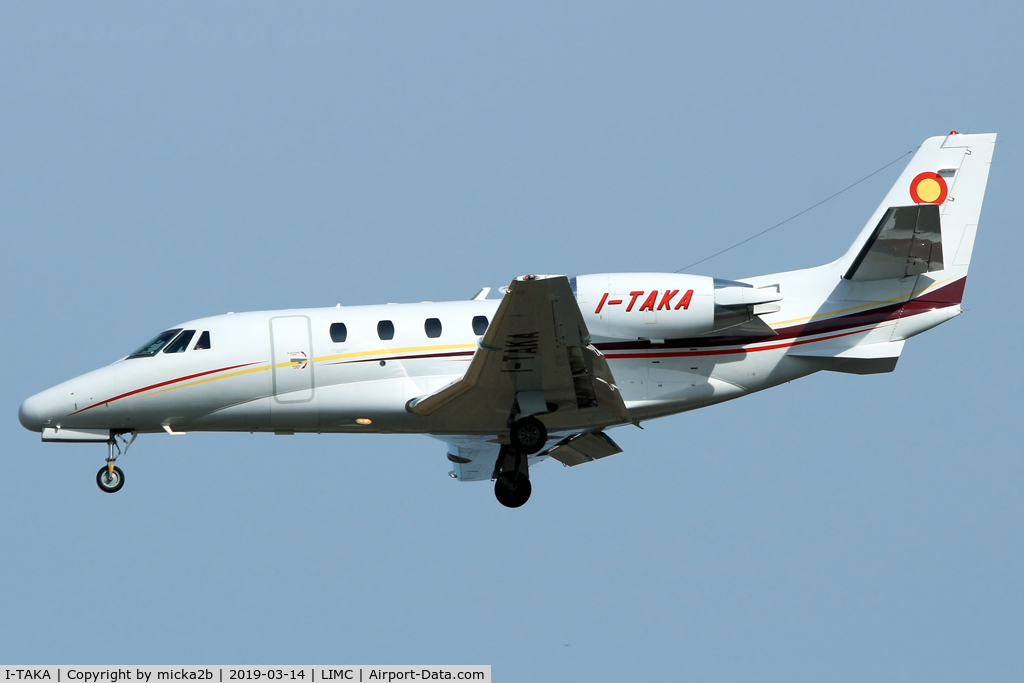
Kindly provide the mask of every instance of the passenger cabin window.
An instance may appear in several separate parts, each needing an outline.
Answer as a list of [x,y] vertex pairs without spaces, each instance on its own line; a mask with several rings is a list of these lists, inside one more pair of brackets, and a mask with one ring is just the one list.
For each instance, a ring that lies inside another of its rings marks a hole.
[[195,334],[195,330],[184,330],[164,349],[164,353],[168,354],[185,352],[188,348],[190,342]]
[[347,337],[347,328],[345,324],[340,322],[331,324],[330,329],[330,336],[333,342],[342,343],[346,341]]
[[203,331],[200,335],[199,339],[194,347],[194,350],[207,350],[211,348],[211,339],[209,331]]
[[155,355],[172,339],[181,331],[181,327],[176,329],[168,330],[161,333],[128,356],[129,359],[136,358],[151,357]]
[[473,330],[476,335],[482,335],[486,332],[489,322],[487,316],[475,316],[472,321]]
[[441,336],[442,332],[442,325],[440,320],[436,318],[428,318],[425,322],[424,327],[427,338],[437,338]]
[[378,335],[381,340],[392,340],[394,336],[395,330],[392,321],[388,320],[383,320],[378,323],[377,330]]

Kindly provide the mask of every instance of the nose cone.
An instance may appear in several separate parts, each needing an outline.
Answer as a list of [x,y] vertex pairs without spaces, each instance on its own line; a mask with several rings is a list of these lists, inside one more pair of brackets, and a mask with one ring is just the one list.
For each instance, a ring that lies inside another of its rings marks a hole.
[[25,400],[21,405],[18,412],[19,420],[23,427],[31,431],[41,432],[44,427],[50,425],[57,412],[52,397],[47,395],[52,393],[48,391],[33,396]]

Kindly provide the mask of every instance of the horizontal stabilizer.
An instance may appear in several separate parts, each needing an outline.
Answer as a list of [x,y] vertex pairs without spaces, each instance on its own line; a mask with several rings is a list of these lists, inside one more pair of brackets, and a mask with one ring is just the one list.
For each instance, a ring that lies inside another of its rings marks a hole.
[[885,342],[849,347],[809,348],[792,351],[787,355],[801,357],[831,359],[836,361],[825,370],[854,374],[875,374],[893,372],[904,346],[904,340]]

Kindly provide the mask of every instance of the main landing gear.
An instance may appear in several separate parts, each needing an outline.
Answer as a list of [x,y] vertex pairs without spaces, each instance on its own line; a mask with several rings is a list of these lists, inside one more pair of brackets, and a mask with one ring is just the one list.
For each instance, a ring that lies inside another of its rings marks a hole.
[[496,465],[494,493],[499,503],[510,508],[519,508],[527,502],[532,492],[532,486],[529,479],[528,463],[526,454],[509,445],[502,445]]
[[532,492],[532,486],[528,474],[524,473],[510,472],[512,473],[502,473],[495,481],[495,496],[499,503],[508,508],[519,508],[527,502]]
[[514,448],[520,452],[529,455],[536,453],[542,450],[547,440],[547,431],[545,425],[539,420],[533,417],[527,417],[516,421],[510,426],[510,439]]
[[547,439],[546,426],[539,420],[531,416],[515,421],[510,428],[510,437],[511,445],[502,446],[496,465],[495,478],[495,495],[499,503],[510,508],[519,508],[528,501],[532,492],[532,487],[529,477],[528,456],[541,451],[545,446]]
[[[96,477],[96,482],[102,492],[109,493],[116,493],[123,487],[125,479],[123,471],[114,464],[120,455],[127,453],[128,449],[137,436],[137,432],[132,431],[130,439],[126,440],[122,434],[112,434],[108,444],[108,456],[106,460],[106,465],[99,470]],[[123,451],[117,440],[119,437],[124,444]],[[115,456],[115,447],[118,452]]]

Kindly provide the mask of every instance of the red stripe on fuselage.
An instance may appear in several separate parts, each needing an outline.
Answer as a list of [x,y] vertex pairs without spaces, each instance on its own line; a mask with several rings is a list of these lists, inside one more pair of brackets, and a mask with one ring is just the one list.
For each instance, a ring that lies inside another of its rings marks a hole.
[[[608,358],[641,358],[676,357],[707,355],[725,355],[775,349],[841,337],[864,331],[863,329],[930,311],[957,305],[962,301],[966,277],[906,302],[891,304],[828,319],[800,324],[776,329],[774,335],[757,337],[747,336],[721,336],[667,340],[662,344],[655,345],[648,341],[596,343],[597,348]],[[752,344],[793,340],[787,343],[748,348]],[[669,352],[662,349],[690,347],[690,352]],[[725,346],[741,348],[697,351],[698,348],[719,347]],[[803,339],[817,335],[832,335],[813,339]],[[626,350],[630,353],[616,353]]]
[[727,355],[732,355],[771,350],[818,342],[856,334],[865,331],[860,329],[833,335],[778,344],[753,348],[723,349],[700,351],[651,353],[645,352],[630,354],[606,353],[605,357],[609,359],[642,358],[658,358]]
[[343,361],[339,361],[332,363],[328,363],[325,365],[347,364],[367,362],[378,362],[382,360],[396,360],[425,359],[451,357],[473,356],[476,351],[467,351],[463,352],[451,352],[421,355],[414,355],[383,357],[376,357]]
[[98,406],[106,404],[143,392],[179,382],[225,371],[257,364],[258,363],[246,363],[203,372],[181,377],[151,385],[122,394],[96,403],[70,414],[72,415],[77,414]]
[[[731,337],[727,336],[666,340],[664,344],[658,344],[656,352],[650,341],[600,343],[595,346],[609,359],[686,357],[706,355],[725,355],[772,350],[833,339],[863,332],[865,328],[938,309],[961,304],[966,282],[966,277],[911,300],[823,320],[778,329],[775,335],[760,337]],[[258,364],[254,362],[230,366],[176,378],[137,389],[96,403],[70,414],[77,414],[137,394],[195,378]],[[403,360],[473,356],[475,351],[391,357],[383,360]],[[735,346],[740,348],[697,351],[697,347]],[[793,341],[749,348],[748,345],[788,339]],[[379,361],[380,357],[332,363],[339,364]],[[661,351],[661,349],[689,347],[691,351]],[[621,304],[621,301],[607,301],[608,305]]]

